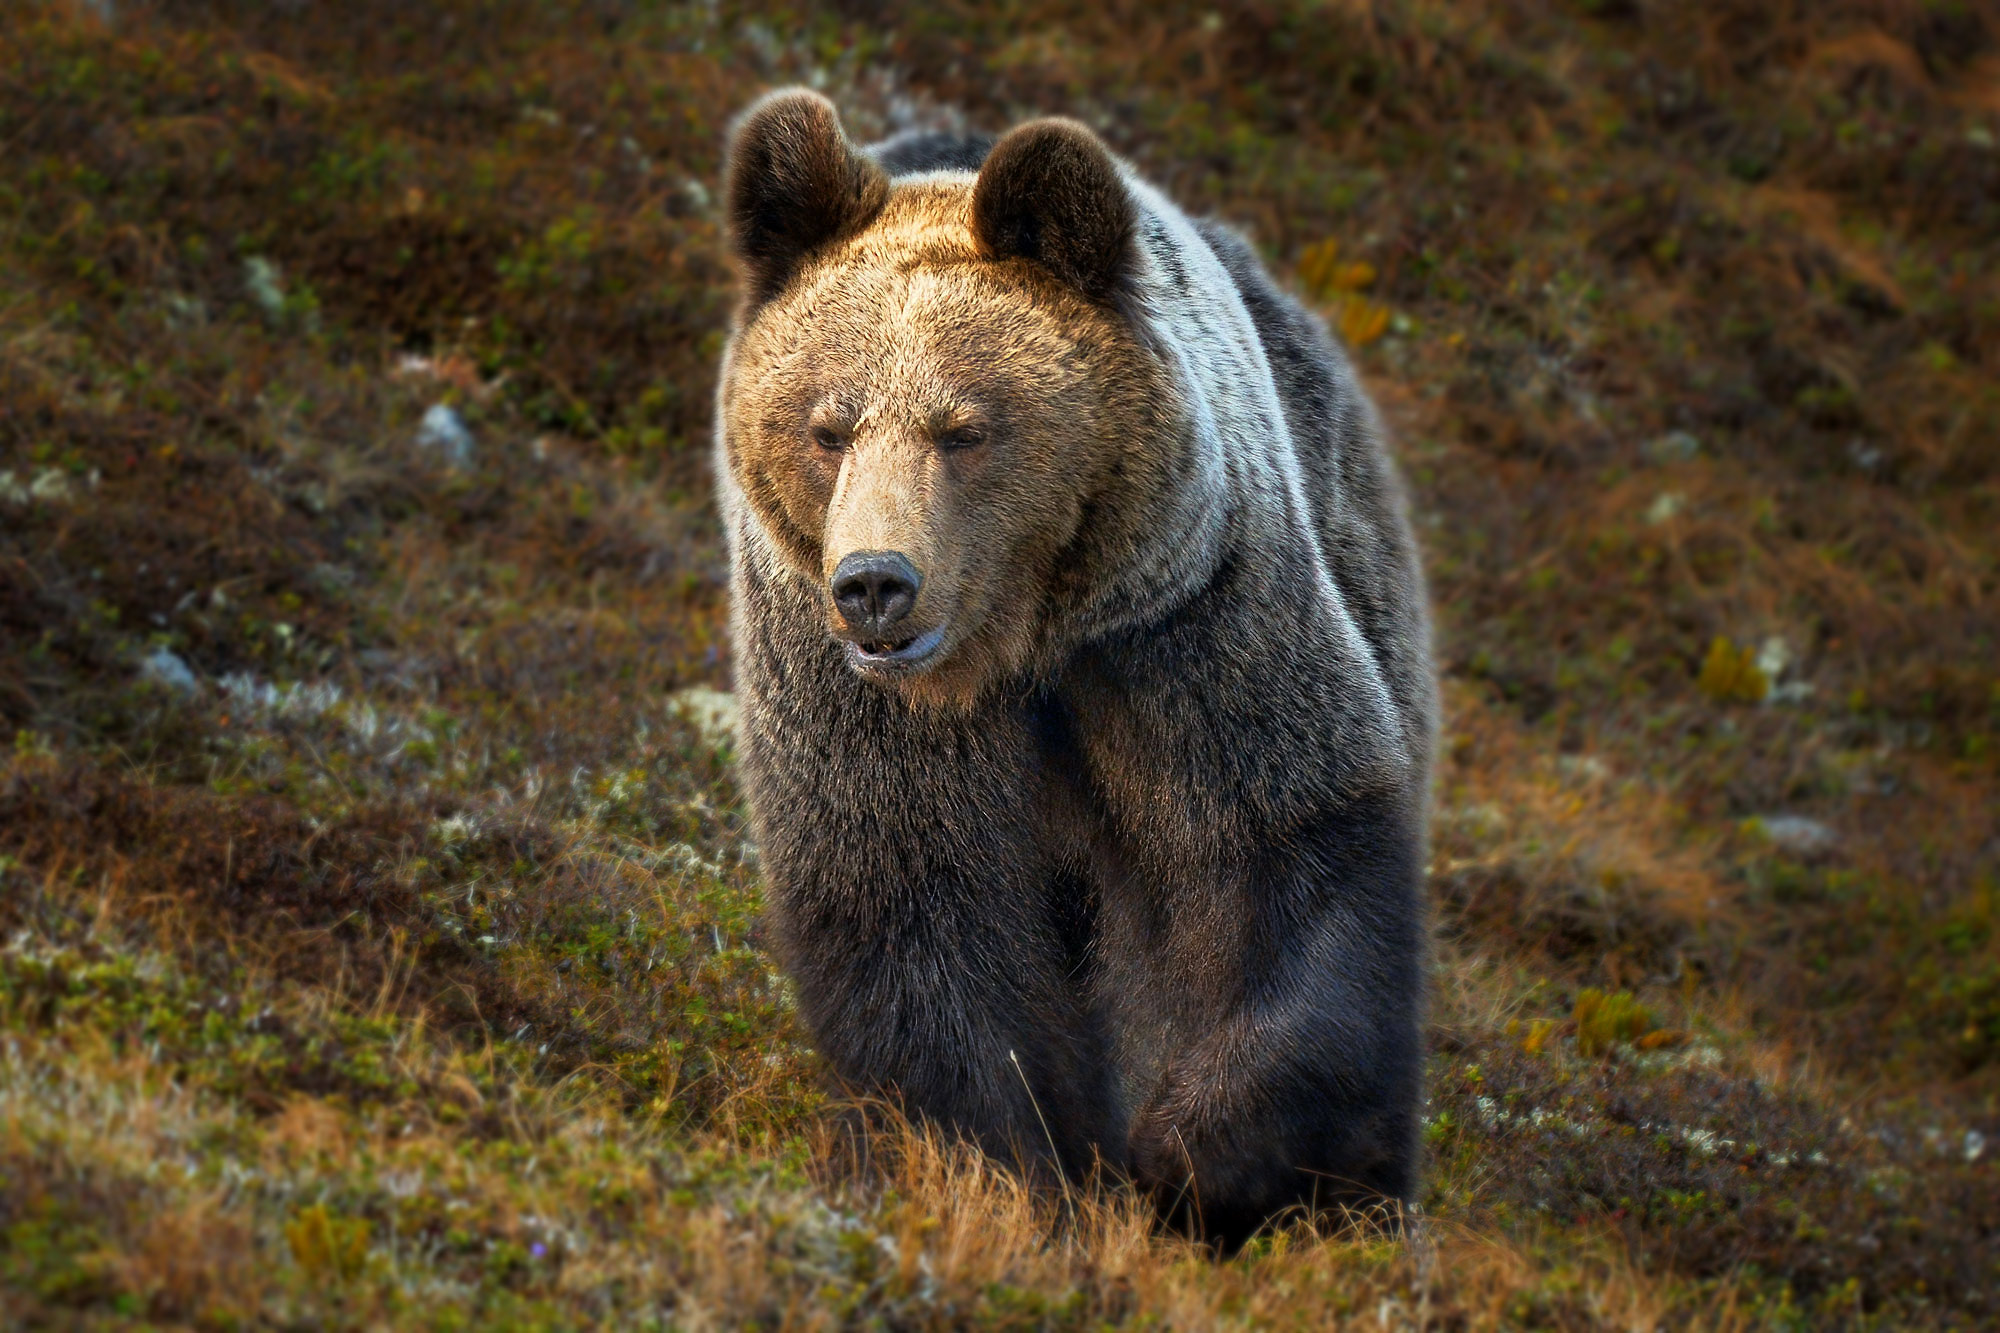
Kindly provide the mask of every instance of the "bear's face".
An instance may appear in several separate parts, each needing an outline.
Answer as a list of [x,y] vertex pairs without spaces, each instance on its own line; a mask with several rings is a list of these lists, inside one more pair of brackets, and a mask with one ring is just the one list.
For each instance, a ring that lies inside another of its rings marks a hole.
[[1130,468],[1165,396],[1157,369],[1115,307],[1116,287],[1131,259],[1132,208],[1114,163],[1088,132],[1064,122],[1040,122],[1002,140],[978,176],[921,176],[891,188],[872,162],[848,148],[829,105],[809,93],[770,98],[748,115],[733,144],[728,206],[747,291],[722,389],[722,424],[732,478],[786,565],[818,589],[827,634],[840,641],[852,669],[920,701],[959,702],[1030,664],[1063,600],[1089,577],[1085,521],[1110,480]]

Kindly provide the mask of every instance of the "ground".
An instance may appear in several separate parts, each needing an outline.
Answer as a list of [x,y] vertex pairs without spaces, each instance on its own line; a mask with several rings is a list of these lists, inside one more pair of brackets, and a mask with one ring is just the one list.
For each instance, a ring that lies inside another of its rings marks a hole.
[[[1987,0],[1366,0],[665,7],[609,3],[0,4],[0,736],[0,1323],[29,1327],[1320,1328],[1993,1327],[2000,1307],[2000,14]],[[761,88],[801,80],[827,90],[862,134],[943,119],[994,129],[1035,111],[1082,116],[1192,208],[1232,218],[1345,335],[1395,428],[1434,584],[1447,714],[1431,876],[1437,927],[1423,1215],[1403,1240],[1370,1224],[1282,1228],[1226,1261],[1156,1233],[1115,1181],[1035,1194],[956,1147],[834,1102],[758,932],[759,878],[729,760],[724,562],[705,469],[708,407],[729,293],[712,200],[726,119]]]

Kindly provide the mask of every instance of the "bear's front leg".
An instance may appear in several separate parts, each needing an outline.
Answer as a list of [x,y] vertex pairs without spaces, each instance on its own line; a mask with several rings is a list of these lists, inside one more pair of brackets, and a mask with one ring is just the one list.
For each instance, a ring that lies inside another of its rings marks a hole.
[[1088,1170],[1094,1155],[1121,1156],[1123,1127],[1110,1111],[1101,1025],[1090,1014],[1077,976],[1088,948],[1084,888],[1043,847],[1035,797],[1042,761],[1017,705],[994,701],[958,714],[919,709],[854,676],[805,624],[788,637],[773,632],[774,619],[746,618],[740,629],[740,680],[745,700],[744,765],[779,947],[817,1046],[850,1088],[893,1098],[913,1114],[963,1132],[1003,1159],[1033,1162],[1052,1156],[1071,1174]]
[[1421,1079],[1422,948],[1418,825],[1406,798],[1358,801],[1314,829],[1288,838],[1248,876],[1252,923],[1240,962],[1240,988],[1195,1044],[1175,1055],[1130,1124],[1129,1151],[1133,1176],[1179,1225],[1227,1244],[1240,1243],[1267,1221],[1289,1211],[1406,1202],[1414,1192]]
[[1028,881],[1021,874],[1035,859],[997,849],[961,863],[918,855],[905,863],[873,867],[850,883],[835,885],[799,866],[774,875],[785,954],[807,1019],[823,1054],[850,1088],[889,1096],[910,1113],[966,1134],[993,1156],[1033,1169],[1051,1163],[1077,1179],[1112,1139],[1101,1042],[1066,978],[1064,943],[1035,905],[1059,879]]

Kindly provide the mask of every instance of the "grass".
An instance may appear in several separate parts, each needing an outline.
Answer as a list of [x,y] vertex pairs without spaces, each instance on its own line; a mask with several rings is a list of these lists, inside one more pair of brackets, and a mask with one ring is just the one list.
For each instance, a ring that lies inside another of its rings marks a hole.
[[[1234,4],[632,8],[500,1],[426,6],[40,5],[0,3],[0,737],[0,1322],[27,1327],[1752,1328],[1990,1327],[2000,1280],[2000,657],[1994,640],[2000,557],[2000,13],[1974,0],[1536,4],[1521,0]],[[832,1095],[759,937],[759,874],[711,690],[728,686],[723,551],[707,502],[706,411],[729,293],[712,204],[722,127],[758,89],[800,79],[829,89],[863,135],[954,114],[989,127],[1044,109],[1085,116],[1187,203],[1246,223],[1269,260],[1343,330],[1396,429],[1434,582],[1448,713],[1431,870],[1438,931],[1422,1224],[1398,1241],[1370,1220],[1281,1227],[1226,1262],[1156,1232],[1116,1181],[1038,1193],[945,1141]]]

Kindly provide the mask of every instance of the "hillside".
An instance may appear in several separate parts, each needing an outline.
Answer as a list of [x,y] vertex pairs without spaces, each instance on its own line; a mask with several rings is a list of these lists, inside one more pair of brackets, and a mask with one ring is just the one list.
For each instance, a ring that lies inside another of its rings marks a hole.
[[[0,3],[0,737],[0,1245],[0,1327],[866,1328],[1981,1328],[2000,1322],[2000,12],[1992,0],[1248,0],[1217,6],[1056,0],[807,6],[442,0],[429,4]],[[1407,1244],[1370,1227],[1280,1230],[1223,1262],[1155,1232],[1109,1182],[1038,1196],[954,1146],[834,1103],[758,932],[759,876],[729,758],[725,565],[707,470],[707,416],[730,290],[713,204],[723,127],[758,90],[794,81],[827,90],[858,134],[1058,112],[1086,118],[1190,208],[1234,219],[1344,335],[1395,429],[1433,581],[1446,709],[1431,878],[1437,928],[1424,1221]]]

